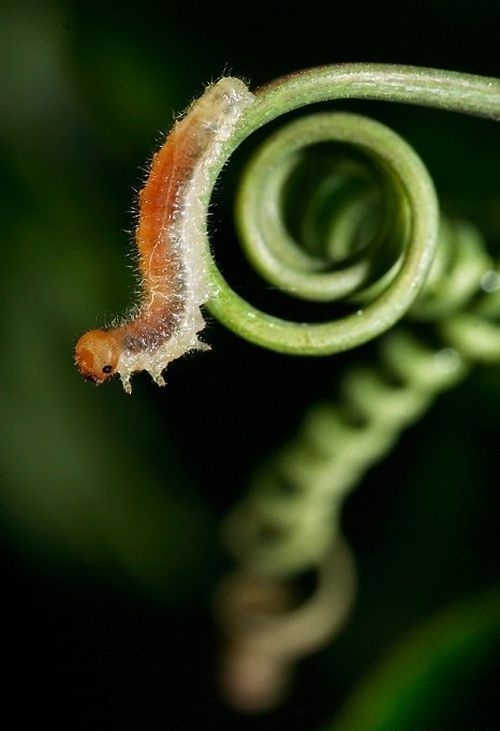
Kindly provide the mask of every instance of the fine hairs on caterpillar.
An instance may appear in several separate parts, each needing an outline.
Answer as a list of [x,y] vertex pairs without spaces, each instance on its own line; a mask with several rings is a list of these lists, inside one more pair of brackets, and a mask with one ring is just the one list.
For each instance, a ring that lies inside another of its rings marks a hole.
[[209,299],[210,291],[203,249],[203,234],[194,222],[200,218],[194,214],[202,205],[202,197],[207,188],[208,173],[222,143],[232,132],[244,109],[253,102],[254,97],[242,80],[226,76],[208,87],[203,94],[174,125],[161,148],[154,156],[147,181],[139,196],[139,220],[135,235],[141,288],[141,301],[117,327],[87,331],[78,341],[75,350],[75,362],[83,377],[99,385],[117,372],[127,393],[131,393],[130,377],[135,372],[147,370],[158,385],[165,385],[162,372],[170,362],[194,349],[206,350],[210,348],[197,337],[206,324],[199,308]]

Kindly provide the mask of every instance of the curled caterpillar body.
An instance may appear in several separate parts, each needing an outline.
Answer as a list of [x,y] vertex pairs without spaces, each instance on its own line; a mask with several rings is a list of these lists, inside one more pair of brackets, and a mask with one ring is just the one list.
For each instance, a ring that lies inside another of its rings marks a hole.
[[158,385],[164,385],[162,374],[168,363],[193,349],[209,349],[198,337],[205,324],[200,308],[209,298],[210,290],[203,250],[203,232],[199,230],[199,210],[206,190],[210,166],[217,157],[222,143],[232,132],[244,109],[253,102],[254,96],[240,79],[225,77],[208,87],[200,98],[193,103],[182,118],[176,122],[161,148],[154,156],[148,178],[139,198],[139,221],[136,231],[136,243],[138,251],[138,267],[141,280],[141,303],[115,328],[88,331],[77,341],[74,361],[83,377],[99,384],[118,372],[126,392],[131,393],[130,376],[135,372],[147,370]]

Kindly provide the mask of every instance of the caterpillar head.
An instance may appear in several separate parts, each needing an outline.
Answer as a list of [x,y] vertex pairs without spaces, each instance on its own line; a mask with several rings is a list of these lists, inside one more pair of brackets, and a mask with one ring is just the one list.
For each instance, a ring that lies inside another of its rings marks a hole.
[[82,376],[98,385],[106,380],[116,372],[121,349],[116,337],[112,332],[101,330],[91,330],[80,337],[75,348],[75,363]]

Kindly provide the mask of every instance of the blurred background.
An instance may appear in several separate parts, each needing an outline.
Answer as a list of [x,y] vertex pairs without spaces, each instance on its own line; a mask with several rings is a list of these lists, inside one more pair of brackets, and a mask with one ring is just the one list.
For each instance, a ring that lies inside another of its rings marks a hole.
[[[1,728],[18,728],[34,718],[54,728],[118,726],[123,729],[196,729],[203,723],[221,729],[328,729],[340,708],[351,707],[350,729],[491,729],[499,711],[495,677],[500,669],[498,643],[483,623],[498,583],[500,373],[497,368],[478,368],[464,384],[442,397],[424,421],[404,434],[396,451],[369,475],[347,503],[343,525],[358,562],[361,588],[350,624],[334,645],[301,664],[288,704],[272,714],[254,717],[234,714],[216,696],[213,666],[218,642],[210,619],[210,592],[228,563],[217,536],[221,517],[244,492],[247,475],[264,456],[284,442],[308,404],[333,396],[340,372],[350,363],[371,358],[371,347],[337,358],[293,359],[260,350],[211,323],[207,333],[213,352],[185,358],[169,367],[167,389],[159,390],[145,376],[134,378],[134,396],[126,397],[117,381],[97,390],[81,380],[72,364],[72,351],[77,335],[127,309],[134,287],[129,258],[135,194],[144,180],[147,162],[174,118],[213,79],[228,71],[256,85],[293,70],[333,62],[366,60],[415,64],[499,76],[499,4],[485,0],[421,0],[417,3],[255,2],[247,5],[218,1],[197,4],[4,0],[0,5],[0,169],[2,214],[0,416],[0,559],[3,679],[0,706]],[[418,150],[434,178],[444,210],[477,223],[496,255],[500,243],[499,127],[490,122],[398,105],[342,102],[329,107],[362,112],[390,124]],[[240,261],[231,223],[232,192],[237,173],[228,168],[214,208],[214,238],[232,284],[258,303],[260,295]],[[466,614],[448,609],[466,603]]]

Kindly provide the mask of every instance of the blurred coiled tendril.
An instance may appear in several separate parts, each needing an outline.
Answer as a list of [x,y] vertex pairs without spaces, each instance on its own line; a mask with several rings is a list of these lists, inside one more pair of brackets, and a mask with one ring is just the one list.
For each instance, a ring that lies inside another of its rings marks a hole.
[[[422,161],[402,138],[378,122],[354,114],[321,112],[289,123],[270,137],[252,158],[244,174],[237,200],[237,226],[247,258],[266,281],[295,298],[324,302],[341,301],[346,315],[327,323],[292,323],[259,311],[232,290],[210,256],[208,261],[215,294],[208,305],[213,315],[238,334],[255,343],[280,352],[303,355],[326,355],[352,348],[380,335],[378,362],[351,370],[344,376],[339,402],[311,407],[296,438],[253,476],[248,495],[234,510],[226,526],[227,543],[242,568],[220,588],[217,605],[227,641],[222,681],[232,702],[241,707],[260,708],[278,701],[291,659],[320,644],[340,627],[350,607],[355,581],[350,555],[339,530],[342,501],[368,468],[390,450],[401,430],[420,417],[438,394],[461,379],[474,361],[500,361],[500,269],[489,255],[478,231],[466,222],[441,219],[433,184]],[[500,81],[457,73],[408,67],[356,64],[312,69],[277,80],[257,90],[255,102],[244,113],[231,138],[224,143],[212,171],[213,183],[237,146],[256,129],[286,112],[317,102],[351,98],[396,101],[500,120]],[[305,602],[295,607],[290,591],[280,583],[310,569],[318,569],[317,591]],[[433,347],[412,332],[411,322],[427,321],[433,328]],[[406,315],[405,327],[390,329]],[[309,184],[311,169],[315,171],[314,187]]]

